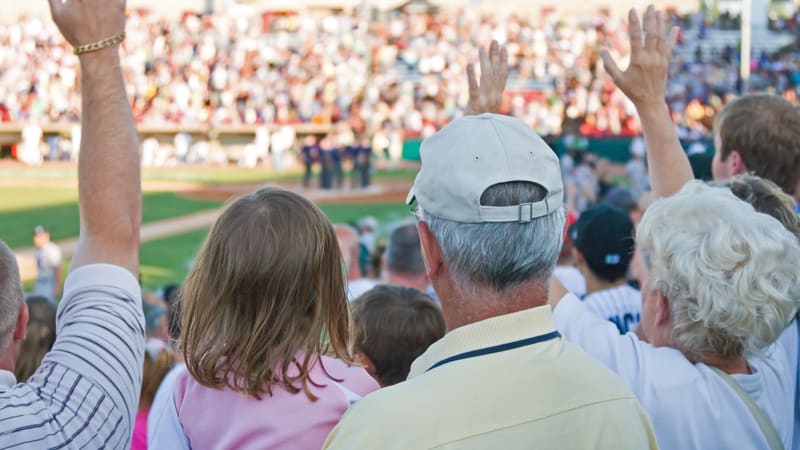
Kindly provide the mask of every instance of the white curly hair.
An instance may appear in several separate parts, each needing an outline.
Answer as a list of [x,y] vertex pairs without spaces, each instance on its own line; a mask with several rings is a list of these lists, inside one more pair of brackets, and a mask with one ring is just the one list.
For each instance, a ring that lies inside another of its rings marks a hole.
[[800,247],[797,238],[773,217],[755,211],[751,205],[735,197],[729,189],[709,186],[699,182],[689,182],[676,195],[655,202],[646,212],[637,231],[637,240],[646,255],[645,260],[650,269],[650,285],[665,296],[670,306],[673,324],[672,343],[692,361],[702,361],[709,355],[732,357],[748,356],[760,352],[775,342],[800,307]]

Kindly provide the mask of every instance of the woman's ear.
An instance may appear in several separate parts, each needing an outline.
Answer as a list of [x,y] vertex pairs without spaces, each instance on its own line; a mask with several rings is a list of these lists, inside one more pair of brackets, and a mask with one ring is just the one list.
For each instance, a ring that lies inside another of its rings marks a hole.
[[671,312],[668,300],[662,292],[657,291],[655,292],[656,296],[655,300],[656,302],[656,311],[655,324],[660,327],[670,325],[672,320],[671,317]]

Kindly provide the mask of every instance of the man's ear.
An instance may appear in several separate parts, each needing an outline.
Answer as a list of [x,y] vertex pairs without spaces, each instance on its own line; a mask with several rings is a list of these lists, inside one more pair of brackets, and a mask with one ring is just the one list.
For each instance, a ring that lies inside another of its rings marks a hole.
[[423,261],[425,265],[428,278],[432,281],[436,280],[442,272],[443,260],[441,250],[433,234],[425,222],[421,221],[417,224],[420,237],[420,241],[422,252]]
[[747,168],[744,160],[739,152],[734,150],[729,153],[728,157],[727,162],[730,166],[731,172],[734,176],[748,173],[749,169]]
[[29,312],[27,304],[24,300],[20,308],[14,332],[13,339],[15,341],[20,342],[24,340],[26,335],[27,327],[29,319]]

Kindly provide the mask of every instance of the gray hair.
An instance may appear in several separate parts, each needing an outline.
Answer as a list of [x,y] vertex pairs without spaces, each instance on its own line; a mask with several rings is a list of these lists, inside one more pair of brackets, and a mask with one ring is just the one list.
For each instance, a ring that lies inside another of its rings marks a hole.
[[417,227],[413,224],[407,224],[399,226],[393,230],[389,238],[386,249],[386,257],[387,267],[394,272],[402,274],[414,275],[426,273],[425,267],[421,252],[421,248],[419,234]]
[[[529,280],[549,278],[553,271],[562,244],[565,221],[565,213],[562,206],[554,213],[523,223],[461,223],[439,218],[422,211],[422,219],[427,224],[439,245],[445,261],[459,288],[470,293],[479,287],[503,291]],[[485,191],[481,198],[481,206],[507,206],[540,201],[548,194],[542,186],[528,182],[510,182],[492,186]]]
[[0,353],[3,353],[9,346],[13,337],[13,333],[20,309],[24,301],[24,295],[20,279],[20,275],[15,255],[5,243],[0,240]]
[[755,211],[752,206],[737,198],[727,188],[711,187],[699,182],[689,182],[677,195],[656,201],[647,211],[637,231],[637,239],[644,253],[652,288],[665,296],[670,306],[673,324],[672,338],[676,348],[692,361],[702,361],[708,355],[731,357],[749,356],[763,350],[776,341],[800,307],[800,248],[797,238],[772,217]]

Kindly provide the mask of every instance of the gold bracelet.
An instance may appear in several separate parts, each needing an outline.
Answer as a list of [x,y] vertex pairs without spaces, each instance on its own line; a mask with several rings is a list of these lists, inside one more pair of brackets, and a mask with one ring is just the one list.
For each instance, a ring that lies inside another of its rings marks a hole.
[[102,49],[123,42],[127,34],[123,31],[123,32],[115,36],[97,42],[79,46],[74,48],[73,53],[76,55],[80,55]]

